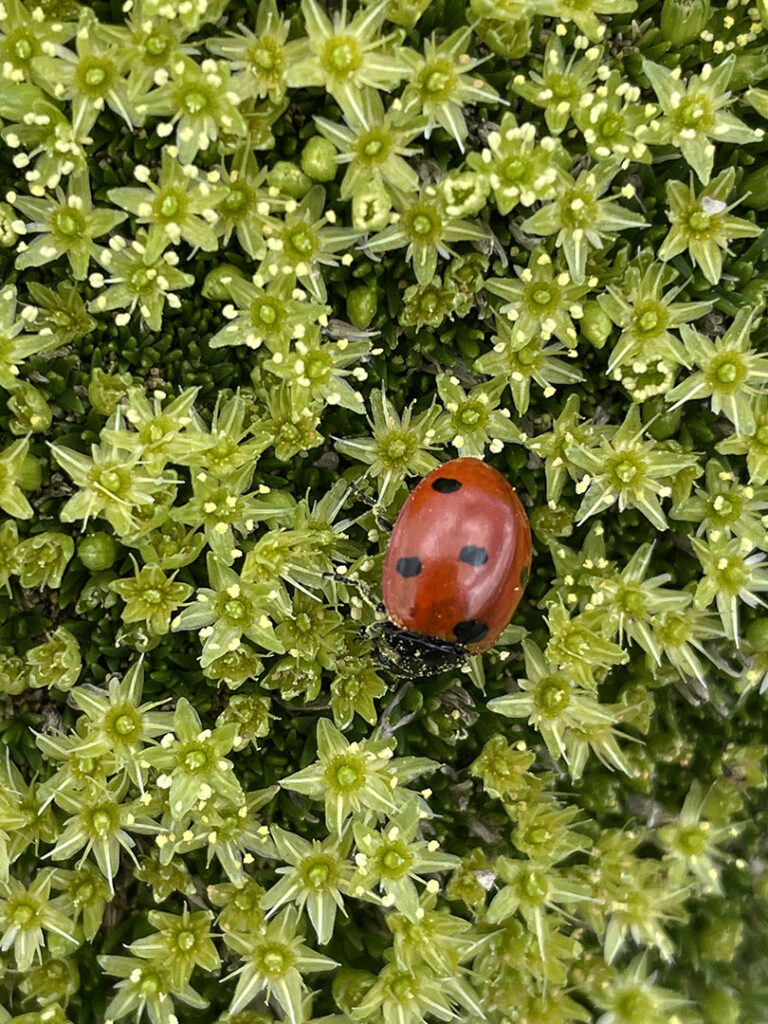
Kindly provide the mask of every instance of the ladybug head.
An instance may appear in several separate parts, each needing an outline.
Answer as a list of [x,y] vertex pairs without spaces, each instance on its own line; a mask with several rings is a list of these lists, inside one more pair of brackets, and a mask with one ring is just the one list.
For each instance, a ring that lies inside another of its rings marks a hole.
[[390,621],[375,623],[368,631],[376,643],[375,659],[386,669],[394,675],[406,678],[415,678],[434,675],[461,665],[467,657],[468,651],[462,645],[400,628]]

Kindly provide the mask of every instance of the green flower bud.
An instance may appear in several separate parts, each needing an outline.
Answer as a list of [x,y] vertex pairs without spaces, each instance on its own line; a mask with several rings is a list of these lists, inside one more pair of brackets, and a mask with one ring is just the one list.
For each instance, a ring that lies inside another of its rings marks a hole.
[[204,280],[202,288],[202,294],[204,298],[216,301],[228,301],[232,298],[228,286],[233,279],[246,280],[245,275],[234,265],[227,263],[222,263],[207,274]]
[[531,20],[527,16],[518,19],[510,20],[482,19],[475,23],[474,30],[477,37],[497,55],[509,59],[520,59],[529,52],[531,45]]
[[352,289],[347,296],[346,304],[347,316],[350,322],[356,327],[362,330],[366,329],[371,323],[376,313],[378,306],[378,288],[375,282],[370,284],[363,284]]
[[19,381],[8,401],[8,408],[14,415],[10,422],[10,428],[13,433],[19,435],[44,432],[51,427],[53,414],[44,396],[33,385],[26,381]]
[[43,532],[29,537],[20,543],[17,548],[18,572],[21,585],[25,588],[35,588],[45,586],[55,589],[59,588],[67,565],[74,554],[74,542],[69,535],[50,532]]
[[40,0],[38,5],[43,11],[47,18],[63,21],[75,20],[80,16],[82,9],[76,0]]
[[734,57],[733,69],[729,84],[729,90],[733,93],[737,93],[762,81],[765,76],[766,63],[764,53],[761,49],[738,53]]
[[17,695],[23,692],[28,686],[27,668],[23,659],[15,655],[2,652],[0,656],[0,694]]
[[768,292],[768,279],[764,278],[756,278],[751,281],[740,291],[739,296],[744,304],[749,306],[761,308],[765,305],[766,299]]
[[369,972],[350,968],[341,968],[334,977],[332,989],[334,999],[341,1010],[347,1015],[351,1015],[355,1008],[359,1004],[375,982],[377,978]]
[[39,489],[42,483],[42,467],[40,462],[33,454],[27,454],[22,463],[20,471],[17,478],[18,485],[23,491],[33,492]]
[[682,408],[671,409],[662,396],[658,395],[643,403],[641,412],[643,421],[647,426],[648,433],[656,440],[663,441],[675,436],[680,424],[682,413]]
[[723,962],[730,962],[734,957],[743,939],[743,922],[737,918],[717,918],[708,922],[699,933],[699,947],[703,956],[709,960]]
[[80,541],[77,550],[78,556],[83,565],[91,571],[99,572],[111,568],[117,556],[117,545],[113,537],[105,532],[99,531],[89,535]]
[[217,720],[217,725],[222,726],[230,722],[237,722],[241,740],[252,742],[256,745],[256,740],[268,735],[270,728],[270,703],[268,698],[255,694],[235,694],[230,699],[226,709]]
[[718,987],[709,990],[704,997],[701,1004],[707,1024],[738,1024],[741,1016],[738,998],[734,992],[723,987]]
[[382,230],[387,226],[392,206],[389,194],[385,186],[380,181],[373,181],[364,189],[354,194],[352,204],[352,219],[354,228],[367,232],[374,232]]
[[295,164],[285,161],[278,161],[269,172],[267,180],[270,186],[278,188],[280,192],[298,201],[304,197],[312,186],[312,180]]
[[0,247],[9,248],[15,245],[19,237],[12,225],[18,218],[12,207],[8,204],[4,202],[0,204]]
[[613,327],[612,321],[595,300],[588,300],[583,306],[584,314],[579,323],[579,328],[582,335],[598,349],[602,348],[610,335]]
[[430,5],[433,0],[390,0],[387,9],[387,20],[405,28],[412,28]]
[[82,927],[79,923],[73,923],[69,935],[63,935],[53,931],[49,933],[46,940],[48,949],[54,960],[64,960],[68,957],[72,956],[83,943],[84,939]]
[[50,636],[45,642],[27,651],[27,663],[29,667],[29,685],[34,688],[54,688],[66,692],[76,683],[82,668],[82,663],[79,645],[72,633],[61,625]]
[[564,506],[552,509],[545,505],[540,505],[533,510],[530,517],[531,527],[536,536],[546,543],[552,543],[558,538],[568,537],[572,534],[574,522],[574,510]]
[[134,383],[130,374],[109,374],[97,367],[92,370],[88,390],[88,394],[91,404],[96,411],[105,416],[110,416],[116,409],[121,400],[126,397],[130,388]]
[[309,139],[302,152],[301,159],[301,169],[309,177],[317,182],[330,182],[335,178],[338,166],[336,159],[336,149],[330,141],[318,135]]
[[143,653],[154,649],[161,641],[162,637],[149,631],[145,623],[136,622],[124,625],[118,630],[115,640],[115,647],[127,647],[139,653]]
[[760,654],[768,652],[768,617],[760,617],[751,622],[746,631],[746,639],[751,648]]
[[424,703],[424,696],[423,691],[416,687],[412,687],[406,695],[403,701],[403,707],[405,711],[410,712],[420,711],[423,707]]
[[478,339],[473,336],[469,336],[465,334],[461,334],[458,338],[457,343],[457,347],[463,359],[468,363],[474,362],[480,356],[481,348]]
[[756,876],[753,883],[753,890],[756,897],[764,903],[768,903],[768,870],[765,870]]
[[692,42],[697,39],[708,21],[710,14],[710,0],[665,0],[662,6],[660,23],[662,33],[667,40],[675,46],[681,46]]
[[768,165],[762,164],[745,177],[742,184],[743,197],[742,201],[743,205],[751,209],[762,211],[768,209]]

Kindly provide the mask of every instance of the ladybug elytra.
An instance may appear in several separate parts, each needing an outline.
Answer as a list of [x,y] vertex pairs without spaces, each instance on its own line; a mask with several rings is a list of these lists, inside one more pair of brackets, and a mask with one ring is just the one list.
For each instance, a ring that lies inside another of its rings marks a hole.
[[417,676],[438,672],[460,664],[467,656],[491,649],[507,625],[519,604],[530,573],[532,546],[528,516],[515,490],[498,471],[477,458],[459,458],[445,463],[426,476],[405,501],[394,527],[383,566],[382,597],[389,621],[375,625],[380,641],[378,659],[395,674]]

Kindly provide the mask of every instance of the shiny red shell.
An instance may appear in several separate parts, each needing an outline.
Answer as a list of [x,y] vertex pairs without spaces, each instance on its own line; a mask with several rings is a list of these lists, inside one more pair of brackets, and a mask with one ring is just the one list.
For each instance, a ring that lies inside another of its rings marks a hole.
[[397,626],[433,638],[461,644],[474,654],[491,648],[509,622],[520,601],[529,576],[532,551],[531,533],[526,512],[515,490],[498,471],[477,458],[460,458],[443,464],[424,478],[408,497],[397,518],[383,565],[382,596],[388,615]]

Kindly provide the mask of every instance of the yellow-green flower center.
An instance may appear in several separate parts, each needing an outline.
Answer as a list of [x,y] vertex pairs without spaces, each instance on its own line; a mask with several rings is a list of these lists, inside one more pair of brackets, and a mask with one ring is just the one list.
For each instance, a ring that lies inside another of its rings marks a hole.
[[299,228],[291,233],[290,238],[290,242],[295,251],[303,256],[307,256],[312,253],[314,246],[314,241],[310,232],[303,228]]
[[731,557],[727,559],[727,564],[721,568],[718,566],[717,578],[719,583],[722,588],[732,595],[737,595],[744,587],[748,585],[750,575],[749,570],[740,557]]
[[224,198],[221,204],[222,208],[231,214],[238,213],[246,207],[248,201],[248,197],[244,187],[236,185],[230,185],[228,194]]
[[718,368],[717,373],[717,379],[723,383],[732,383],[736,378],[738,374],[738,368],[732,363],[725,363]]
[[186,93],[183,101],[187,112],[192,115],[200,113],[208,104],[209,101],[207,96],[196,88]]
[[538,903],[543,901],[547,897],[549,890],[545,877],[541,872],[535,871],[530,871],[522,876],[520,887],[521,895],[530,902]]
[[458,417],[459,421],[462,425],[470,428],[478,425],[484,418],[484,412],[480,406],[474,403],[467,403],[460,412]]
[[605,138],[612,138],[619,134],[623,127],[623,118],[618,114],[613,113],[605,116],[600,125],[600,134]]
[[516,363],[521,368],[527,369],[536,365],[540,359],[540,349],[535,343],[528,345],[514,353],[511,362]]
[[37,917],[37,909],[32,903],[20,902],[10,909],[9,917],[15,925],[22,928],[26,927],[33,923]]
[[163,218],[172,218],[178,214],[181,206],[181,201],[179,196],[172,193],[162,196],[158,205],[158,211]]
[[706,823],[698,823],[681,830],[678,836],[677,844],[680,850],[687,856],[691,857],[701,855],[706,851],[708,844],[707,828]]
[[290,967],[291,959],[289,952],[285,947],[276,945],[265,948],[261,957],[261,965],[264,973],[271,977],[277,977],[283,974]]
[[540,713],[546,717],[555,717],[567,708],[570,702],[570,686],[565,682],[558,679],[544,680],[539,686],[535,696],[535,703]]
[[659,318],[657,313],[651,309],[640,315],[638,323],[640,328],[643,332],[650,332],[655,330],[659,324]]
[[632,482],[638,473],[638,467],[628,460],[625,460],[618,463],[614,468],[614,472],[619,481],[624,484],[628,484]]
[[14,41],[13,50],[15,55],[20,62],[26,62],[31,58],[34,53],[33,45],[28,38],[20,38]]
[[429,102],[439,102],[449,99],[454,90],[456,82],[456,75],[450,62],[446,61],[437,61],[426,66],[421,73],[419,83],[424,99]]
[[136,731],[136,723],[133,717],[128,714],[122,714],[115,720],[114,727],[115,731],[121,736],[125,737]]
[[389,878],[400,878],[406,875],[414,858],[403,842],[398,841],[388,845],[380,855],[379,860],[380,871],[383,876]]
[[394,996],[398,1003],[402,1005],[414,1000],[417,996],[417,990],[414,979],[410,975],[404,974],[400,974],[391,984],[391,989]]
[[83,217],[79,212],[71,208],[67,208],[60,211],[55,215],[53,224],[55,233],[61,238],[70,241],[82,236],[85,226]]
[[183,757],[183,766],[188,772],[195,773],[206,767],[208,760],[206,753],[201,748],[189,750]]
[[116,492],[121,484],[121,476],[119,472],[115,470],[103,470],[99,476],[99,482],[103,488],[111,492]]
[[394,439],[387,444],[387,453],[391,459],[401,459],[407,450],[407,446],[404,440],[400,439]]
[[335,758],[326,771],[326,781],[334,788],[341,791],[348,791],[360,789],[365,783],[365,768],[361,758],[346,754]]
[[380,153],[383,147],[383,142],[379,139],[372,139],[364,144],[363,149],[364,154],[369,157],[375,157]]
[[79,885],[75,891],[74,896],[75,903],[82,905],[90,901],[94,894],[94,885],[90,882],[86,882]]
[[362,52],[356,39],[352,36],[343,36],[330,39],[326,43],[323,63],[326,70],[339,77],[351,77],[362,64]]
[[143,976],[139,987],[141,995],[148,1000],[152,1000],[157,996],[160,991],[160,982],[156,975]]
[[151,286],[153,278],[149,274],[146,268],[141,267],[132,273],[129,282],[132,289],[136,292],[142,292],[146,290]]
[[681,645],[686,642],[689,637],[690,633],[688,622],[684,616],[679,614],[670,614],[666,618],[661,629],[659,630],[659,634],[663,639],[665,645],[674,646]]
[[102,85],[107,76],[103,67],[92,67],[85,73],[85,80],[88,85],[94,87]]
[[423,215],[417,215],[413,220],[412,225],[414,233],[423,236],[429,234],[432,226],[430,219]]
[[224,607],[224,613],[229,619],[240,620],[245,617],[247,610],[245,605],[240,599],[232,599],[227,601]]
[[150,57],[156,59],[164,55],[168,49],[168,40],[164,37],[157,35],[150,35],[145,42],[145,50]]
[[316,890],[320,890],[326,887],[332,873],[330,865],[326,862],[322,861],[318,861],[310,864],[305,870],[304,877],[307,884],[312,888]]
[[708,232],[711,224],[711,219],[710,215],[703,211],[696,210],[689,215],[688,220],[688,225],[694,234],[704,234]]
[[98,836],[105,838],[109,836],[113,829],[113,819],[114,815],[111,809],[100,809],[93,812],[91,816],[91,822],[93,829]]
[[250,57],[253,69],[257,73],[267,73],[273,71],[280,63],[278,50],[272,48],[275,44],[270,45],[271,41],[263,39],[251,50]]
[[277,322],[279,314],[275,307],[269,301],[263,301],[254,305],[252,309],[252,320],[255,326],[261,325],[272,326]]
[[525,163],[518,158],[514,157],[505,161],[501,168],[501,172],[504,179],[510,184],[518,182],[524,177],[526,169]]
[[620,994],[616,1001],[615,1008],[617,1019],[625,1021],[629,1024],[640,1024],[644,1021],[652,1019],[657,1013],[658,1008],[655,1001],[646,993],[639,991],[633,991]]
[[683,100],[675,112],[674,119],[678,126],[683,129],[706,130],[710,117],[709,105],[705,98],[700,96],[693,96]]

